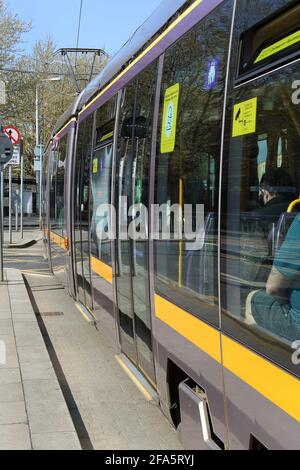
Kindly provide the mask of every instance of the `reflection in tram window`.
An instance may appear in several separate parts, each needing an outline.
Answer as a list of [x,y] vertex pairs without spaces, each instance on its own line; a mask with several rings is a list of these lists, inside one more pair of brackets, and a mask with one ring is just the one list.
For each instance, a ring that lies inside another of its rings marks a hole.
[[113,143],[117,97],[116,95],[106,102],[101,108],[97,110],[96,119],[96,127],[94,147],[94,154],[92,158],[91,205],[91,249],[92,255],[107,264],[111,266],[111,241],[109,238],[110,216],[110,211],[108,207],[104,208],[104,206],[110,204],[111,196],[111,186]]
[[300,244],[300,216],[297,215],[286,236],[281,248],[276,254],[271,272],[266,285],[266,289],[252,292],[248,297],[246,304],[246,322],[252,325],[257,325],[278,336],[294,342],[293,341],[300,338],[300,252],[299,248]]
[[[146,214],[140,214],[141,222],[145,230],[139,240],[124,240],[121,235],[123,230],[127,231],[129,225],[132,220],[128,215],[128,207],[137,204],[142,204],[148,209],[150,155],[151,151],[152,125],[154,102],[157,74],[157,61],[140,74],[137,79],[123,90],[120,125],[120,134],[118,139],[116,187],[117,226],[116,260],[117,270],[116,282],[118,307],[119,311],[120,335],[122,349],[145,374],[151,381],[155,381],[154,365],[152,347],[150,298],[149,287],[149,255],[148,222]],[[122,203],[120,198],[125,198],[127,206]]]
[[111,187],[112,143],[110,142],[97,150],[96,150],[93,157],[92,172],[92,191],[93,205],[91,233],[91,248],[92,254],[105,263],[111,265],[111,241],[104,235],[109,233],[110,215],[108,207],[105,212],[101,207],[110,203]]
[[67,147],[67,135],[62,137],[57,145],[57,148],[53,149],[51,153],[52,158],[51,161],[51,172],[50,195],[50,218],[51,230],[57,233],[61,236],[63,236],[65,219],[65,203],[64,199],[65,187],[65,166]]
[[[164,106],[168,90],[179,89],[178,113],[174,151],[164,152],[163,131],[158,134],[158,155],[156,165],[155,204],[166,204],[170,209],[173,204],[192,205],[193,209],[192,225],[196,241],[200,234],[196,232],[196,205],[204,206],[205,218],[205,229],[204,244],[201,248],[191,249],[184,239],[178,242],[173,239],[155,241],[156,293],[170,299],[181,307],[198,315],[205,315],[205,319],[218,326],[219,322],[218,308],[217,261],[218,186],[219,180],[221,129],[227,54],[230,26],[230,14],[225,14],[232,9],[232,1],[226,1],[167,52],[166,51],[163,74],[160,113],[160,130],[164,127]],[[170,227],[172,235],[174,219],[170,216]],[[205,302],[206,306],[201,308],[199,302]]]
[[[298,77],[298,66],[290,65],[285,68],[245,85],[231,93],[230,100],[235,105],[257,97],[257,109],[255,113],[256,125],[255,132],[233,136],[234,109],[229,110],[230,123],[227,124],[228,133],[225,146],[224,163],[223,206],[222,210],[221,277],[223,317],[223,325],[225,330],[259,350],[292,368],[290,343],[300,338],[300,308],[299,281],[300,273],[299,254],[300,250],[299,227],[299,218],[287,213],[290,204],[300,196],[300,117],[299,106],[294,105],[291,98],[293,80]],[[277,351],[271,343],[284,348],[285,353]]]
[[92,142],[93,116],[91,115],[86,120],[79,124],[76,148],[76,162],[74,180],[74,240],[76,267],[76,272],[78,292],[78,299],[89,308],[92,308],[91,291],[90,266],[90,236],[89,232],[90,214],[90,169],[92,154]]

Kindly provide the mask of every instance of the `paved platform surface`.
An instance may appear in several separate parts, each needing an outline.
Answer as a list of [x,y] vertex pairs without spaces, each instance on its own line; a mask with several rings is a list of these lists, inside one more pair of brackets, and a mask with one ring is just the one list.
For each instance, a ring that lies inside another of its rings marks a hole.
[[50,359],[21,274],[18,270],[8,268],[5,272],[6,282],[0,285],[0,430],[0,450],[30,450],[75,449],[80,450],[81,446]]
[[[143,450],[178,450],[182,449],[175,430],[164,416],[155,401],[146,398],[120,366],[114,350],[104,335],[82,317],[72,300],[52,275],[41,276],[36,273],[29,274],[27,271],[26,278],[31,288],[37,308],[40,313],[50,342],[54,350],[64,376],[65,390],[65,397],[72,413],[76,404],[75,422],[79,423],[77,429],[83,448],[93,448],[99,450]],[[49,309],[54,312],[60,315],[49,315]]]
[[[25,277],[36,316],[56,374],[80,442],[82,449],[124,450],[139,449],[178,450],[182,449],[175,430],[163,415],[155,402],[145,398],[118,363],[116,353],[103,334],[85,321],[72,300],[49,270],[48,262],[43,258],[42,241],[29,248],[23,249],[5,249],[5,266],[21,268]],[[51,365],[48,357],[44,365],[36,366],[37,377],[44,377],[44,386],[50,386],[52,381],[47,379],[48,369]],[[0,332],[10,331],[9,322],[0,324]],[[55,443],[48,440],[49,446],[55,447]],[[32,360],[38,351],[32,350]]]

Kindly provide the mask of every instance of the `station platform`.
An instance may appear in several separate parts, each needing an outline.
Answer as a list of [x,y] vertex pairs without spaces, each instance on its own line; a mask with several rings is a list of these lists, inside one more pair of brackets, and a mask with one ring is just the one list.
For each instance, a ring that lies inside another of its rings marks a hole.
[[5,274],[5,281],[0,286],[0,442],[0,450],[39,450],[68,449],[77,450],[81,449],[80,443],[62,393],[52,364],[49,357],[40,329],[27,292],[21,272],[15,269],[6,269]]
[[[113,348],[103,333],[81,315],[78,307],[50,271],[42,252],[42,242],[38,241],[34,246],[24,249],[5,249],[6,265],[21,268],[25,285],[19,270],[7,269],[8,283],[0,286],[6,300],[0,308],[0,340],[5,336],[13,345],[8,344],[8,364],[6,368],[0,367],[0,380],[2,369],[2,381],[12,381],[11,389],[3,387],[0,393],[0,426],[6,426],[7,438],[0,438],[0,449],[11,446],[21,448],[46,449],[76,448],[87,450],[182,450],[176,431],[164,416],[159,408],[156,396],[143,382],[136,379],[125,360]],[[2,406],[1,400],[11,400],[13,388],[18,394],[13,401],[18,402],[20,415],[13,416],[18,408]],[[62,421],[49,418],[52,413],[52,400],[61,400],[58,409],[62,411]],[[26,404],[26,396],[37,401],[37,410]],[[9,433],[9,425],[16,425],[21,438],[15,439],[16,433]],[[23,299],[27,296],[31,303],[23,307]],[[62,438],[60,442],[55,441],[57,433]],[[37,416],[36,420],[31,425],[31,419]],[[32,360],[32,366],[27,364]]]

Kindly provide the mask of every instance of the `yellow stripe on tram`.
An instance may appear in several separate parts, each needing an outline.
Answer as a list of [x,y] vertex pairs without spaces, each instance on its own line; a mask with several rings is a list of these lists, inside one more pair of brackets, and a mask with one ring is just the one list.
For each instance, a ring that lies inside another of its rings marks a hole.
[[97,259],[98,258],[91,257],[91,268],[95,273],[99,275],[112,285],[113,282],[113,273],[112,268],[108,265]]
[[50,239],[55,243],[61,248],[66,249],[65,244],[65,239],[57,234],[53,232],[50,232]]
[[131,63],[111,82],[107,86],[90,102],[79,112],[80,116],[84,112],[91,106],[107,91],[135,65],[150,51],[166,36],[187,16],[200,4],[202,3],[202,0],[197,0],[183,13],[157,38]]
[[299,400],[300,392],[300,381],[296,378],[253,352],[225,336],[222,336],[222,346],[224,367],[249,385],[296,420],[300,422],[300,404]]
[[64,131],[71,123],[76,121],[76,118],[74,117],[63,126],[65,127],[63,127],[56,133],[55,137],[56,137]]
[[220,333],[214,328],[208,325],[197,318],[168,301],[157,295],[155,295],[155,313],[156,317],[165,323],[177,332],[217,361],[217,362],[221,363],[220,341]]
[[[293,418],[300,422],[300,404],[299,400],[300,392],[300,382],[297,378],[231,339],[221,334],[222,344],[223,364],[225,368],[269,400]],[[155,295],[155,303],[156,317],[218,362],[221,363],[220,342],[220,333],[215,328],[211,327],[192,315],[157,295]]]

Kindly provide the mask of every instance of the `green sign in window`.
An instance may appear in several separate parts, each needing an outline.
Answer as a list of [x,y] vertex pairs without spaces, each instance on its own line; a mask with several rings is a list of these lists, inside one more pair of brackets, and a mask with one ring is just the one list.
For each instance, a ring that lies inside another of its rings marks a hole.
[[296,32],[275,43],[274,44],[263,49],[259,55],[254,62],[255,64],[264,60],[286,49],[291,46],[296,44],[300,42],[300,30]]
[[166,90],[164,102],[163,119],[161,141],[161,154],[173,152],[175,148],[176,137],[177,121],[178,110],[179,94],[180,87],[179,82]]

